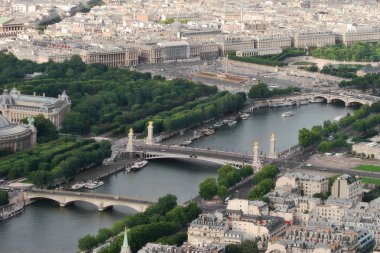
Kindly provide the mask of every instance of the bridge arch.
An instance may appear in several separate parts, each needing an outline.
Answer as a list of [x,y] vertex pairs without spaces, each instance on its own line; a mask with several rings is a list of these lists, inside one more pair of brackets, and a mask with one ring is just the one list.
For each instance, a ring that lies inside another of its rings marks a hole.
[[360,101],[350,101],[345,105],[348,106],[360,106],[364,105],[364,103]]
[[318,95],[314,96],[314,99],[321,99],[325,102],[327,103],[329,100],[327,97],[328,96],[321,95]]

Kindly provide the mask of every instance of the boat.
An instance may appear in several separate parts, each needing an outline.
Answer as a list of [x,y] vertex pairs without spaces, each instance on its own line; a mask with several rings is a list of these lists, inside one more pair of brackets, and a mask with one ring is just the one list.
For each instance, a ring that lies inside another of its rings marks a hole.
[[228,125],[229,127],[233,126],[237,124],[237,121],[233,120],[234,121],[229,121]]
[[334,118],[335,123],[336,122],[339,122],[341,119],[345,117],[345,115],[340,115],[342,116],[338,116]]
[[219,128],[223,126],[223,122],[218,122],[213,125],[213,126],[215,129]]
[[70,187],[72,191],[73,190],[77,190],[82,188],[86,186],[86,183],[78,183],[76,184],[75,184]]
[[192,143],[192,141],[190,140],[187,140],[183,141],[179,144],[182,146],[186,146]]
[[249,116],[249,114],[248,113],[244,113],[239,117],[243,120],[247,120]]
[[285,112],[280,116],[285,117],[289,117],[294,115],[294,113],[290,111],[286,112]]
[[300,102],[299,100],[299,105],[306,105],[310,103],[310,101],[308,100],[301,100]]
[[136,163],[132,165],[131,170],[134,171],[138,170],[144,167],[148,164],[148,161],[139,161],[141,162],[136,162]]
[[277,84],[272,84],[268,87],[273,88],[279,88],[279,85]]
[[282,103],[281,102],[281,106],[285,107],[286,106],[290,106],[294,105],[294,102],[292,101],[287,101]]
[[22,213],[23,211],[23,206],[19,206],[14,209],[9,211],[5,211],[4,208],[2,212],[0,212],[0,221],[3,221],[11,218],[17,215]]
[[95,180],[97,181],[91,181],[87,183],[86,182],[85,188],[90,189],[94,189],[99,187],[105,184],[104,183],[103,181],[99,181]]
[[204,135],[208,136],[213,134],[216,132],[212,129],[207,129],[204,131]]

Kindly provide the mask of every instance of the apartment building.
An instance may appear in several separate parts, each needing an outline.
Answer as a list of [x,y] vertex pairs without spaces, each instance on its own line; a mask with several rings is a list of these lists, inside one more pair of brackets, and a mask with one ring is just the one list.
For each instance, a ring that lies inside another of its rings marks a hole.
[[295,188],[298,188],[302,195],[308,196],[312,196],[317,193],[323,193],[328,191],[328,179],[322,176],[303,173],[288,173],[283,176],[277,179],[276,184],[276,188],[288,185]]
[[334,33],[326,31],[321,31],[317,32],[300,32],[295,35],[294,40],[294,47],[297,48],[320,47],[322,47],[336,44],[336,37]]
[[292,45],[292,41],[290,36],[282,35],[260,35],[255,38],[256,42],[256,48],[290,48]]
[[361,181],[355,177],[345,174],[343,175],[338,177],[333,184],[332,188],[332,192],[331,196],[335,198],[352,199],[354,199],[362,196],[362,192],[363,194]]

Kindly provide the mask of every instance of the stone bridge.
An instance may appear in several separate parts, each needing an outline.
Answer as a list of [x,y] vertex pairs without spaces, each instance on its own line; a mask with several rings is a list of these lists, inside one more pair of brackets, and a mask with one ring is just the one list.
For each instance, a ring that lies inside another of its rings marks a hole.
[[83,202],[89,203],[95,205],[99,211],[103,211],[110,207],[117,206],[125,206],[133,209],[139,212],[143,212],[151,205],[155,203],[133,198],[118,196],[114,196],[103,194],[83,192],[64,191],[50,190],[38,190],[34,190],[23,193],[25,200],[30,200],[49,199],[58,202],[61,207],[66,206],[78,201]]
[[363,104],[371,105],[378,100],[372,99],[367,99],[362,97],[356,96],[352,96],[340,94],[333,94],[313,93],[311,94],[305,94],[304,96],[309,98],[316,99],[320,98],[325,100],[328,103],[338,102],[342,102],[344,103],[346,107],[354,105],[365,105]]

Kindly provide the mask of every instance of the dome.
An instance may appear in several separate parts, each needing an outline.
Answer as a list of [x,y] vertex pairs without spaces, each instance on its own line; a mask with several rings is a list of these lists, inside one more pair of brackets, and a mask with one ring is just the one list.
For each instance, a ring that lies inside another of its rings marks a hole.
[[170,26],[170,30],[174,32],[178,32],[181,31],[182,27],[183,29],[183,24],[181,22],[175,21],[177,22],[173,22]]
[[3,91],[3,93],[0,98],[0,103],[4,105],[14,105],[15,103],[15,102],[14,98],[10,95],[8,94],[8,90],[5,88]]
[[2,128],[10,125],[11,124],[8,120],[7,118],[6,118],[2,115],[0,115],[0,128]]

